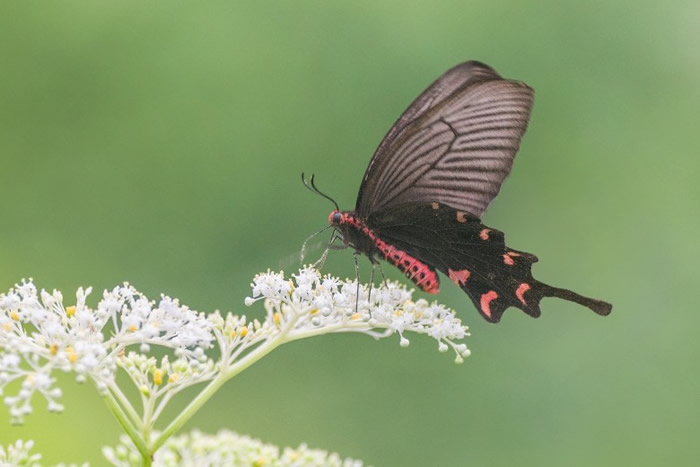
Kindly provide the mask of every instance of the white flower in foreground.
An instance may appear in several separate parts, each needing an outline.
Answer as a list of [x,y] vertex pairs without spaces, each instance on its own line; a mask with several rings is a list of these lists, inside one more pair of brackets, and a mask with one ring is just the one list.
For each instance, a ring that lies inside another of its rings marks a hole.
[[[190,466],[225,466],[223,465],[286,467],[362,467],[363,462],[348,458],[342,459],[339,454],[316,449],[311,449],[303,443],[296,448],[286,447],[282,449],[274,445],[264,443],[260,440],[223,430],[215,435],[209,435],[194,429],[192,433],[171,437],[154,456],[153,465],[161,467]],[[110,464],[119,467],[130,467],[139,463],[140,455],[127,436],[122,436],[120,444],[115,448],[109,447],[103,448],[103,453]]]
[[0,444],[0,466],[39,466],[38,462],[41,458],[40,454],[30,454],[29,452],[33,447],[34,443],[30,440],[26,442],[19,440],[12,444],[8,445],[7,450]]
[[[36,393],[46,400],[50,411],[61,411],[61,389],[56,386],[55,371],[74,372],[78,381],[92,380],[143,459],[150,459],[224,383],[281,345],[292,341],[324,334],[347,332],[362,333],[378,339],[396,334],[401,347],[409,345],[408,333],[428,335],[437,341],[440,353],[453,348],[458,364],[470,353],[466,345],[458,342],[470,334],[453,311],[439,304],[412,299],[412,291],[393,281],[371,289],[354,281],[325,276],[311,268],[302,268],[288,280],[283,273],[268,272],[257,275],[252,284],[252,296],[244,300],[248,306],[263,300],[265,312],[258,320],[216,311],[208,315],[192,310],[165,295],[157,302],[150,300],[127,283],[105,292],[95,308],[88,307],[87,300],[92,288],[78,289],[75,300],[65,304],[61,292],[39,292],[31,281],[24,281],[0,296],[0,393],[13,421],[20,424],[32,410],[31,401]],[[185,410],[175,413],[173,420],[161,420],[165,408],[175,395],[196,384],[200,388]],[[132,402],[117,382],[116,374],[120,368],[131,380],[139,394],[138,405]],[[156,436],[153,431],[157,423],[167,426]]]

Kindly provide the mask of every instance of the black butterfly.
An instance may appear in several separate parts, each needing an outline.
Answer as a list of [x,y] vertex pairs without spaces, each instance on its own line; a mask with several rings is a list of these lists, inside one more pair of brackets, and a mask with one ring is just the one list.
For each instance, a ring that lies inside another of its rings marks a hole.
[[504,79],[488,66],[471,60],[447,71],[422,93],[401,116],[381,142],[367,168],[359,191],[355,211],[334,210],[329,217],[330,224],[340,233],[345,244],[368,256],[374,264],[379,257],[394,264],[425,292],[436,293],[440,290],[437,271],[444,273],[467,293],[483,317],[490,322],[498,322],[506,308],[515,306],[534,318],[540,315],[539,301],[544,297],[551,296],[582,304],[600,315],[609,315],[612,304],[579,295],[569,290],[553,287],[533,279],[531,270],[537,256],[506,247],[503,233],[481,224],[480,217],[497,194],[510,171],[522,137],[526,130],[534,99],[534,91],[522,82]]

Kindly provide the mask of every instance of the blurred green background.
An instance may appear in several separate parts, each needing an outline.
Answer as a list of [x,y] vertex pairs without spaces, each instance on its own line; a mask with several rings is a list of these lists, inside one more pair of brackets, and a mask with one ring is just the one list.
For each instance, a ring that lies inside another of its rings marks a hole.
[[[153,297],[164,291],[197,309],[260,313],[243,305],[253,275],[268,268],[294,271],[301,241],[326,224],[330,203],[302,189],[299,172],[316,172],[319,185],[351,210],[363,171],[381,137],[412,99],[447,68],[467,59],[481,59],[507,77],[524,80],[538,91],[534,114],[511,176],[484,221],[506,232],[510,246],[538,254],[535,274],[542,280],[613,302],[615,309],[607,319],[563,301],[544,300],[542,318],[534,320],[512,309],[498,326],[483,322],[462,292],[445,280],[439,300],[455,308],[472,330],[472,357],[459,367],[429,339],[414,338],[406,350],[394,339],[376,343],[363,336],[329,336],[285,346],[229,383],[189,425],[211,432],[224,427],[284,446],[304,442],[379,466],[699,465],[700,387],[697,298],[700,225],[697,134],[700,121],[700,4],[695,0],[663,2],[458,1],[414,3],[396,0],[381,2],[3,2],[0,7],[0,291],[32,276],[39,287],[62,289],[68,298],[78,286],[93,285],[98,291],[126,280]],[[23,428],[10,427],[4,406],[0,443],[32,437],[47,462],[88,460],[102,465],[101,445],[114,444],[121,430],[93,389],[66,381],[63,415],[47,414],[40,400]],[[351,251],[333,252],[325,271],[344,276],[353,274]],[[360,272],[367,280],[368,262],[363,261]]]

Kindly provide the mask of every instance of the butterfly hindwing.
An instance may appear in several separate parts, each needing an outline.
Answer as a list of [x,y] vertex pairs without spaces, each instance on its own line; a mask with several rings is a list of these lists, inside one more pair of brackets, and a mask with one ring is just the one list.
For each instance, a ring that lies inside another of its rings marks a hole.
[[503,233],[482,224],[478,217],[436,202],[428,203],[410,203],[375,213],[367,219],[367,224],[380,238],[443,273],[467,293],[483,317],[491,322],[498,322],[506,308],[517,307],[534,318],[540,315],[539,301],[546,296],[555,296],[587,306],[600,314],[606,314],[610,311],[606,303],[580,296],[570,291],[549,286],[534,279],[531,269],[538,257],[532,254],[507,248]]

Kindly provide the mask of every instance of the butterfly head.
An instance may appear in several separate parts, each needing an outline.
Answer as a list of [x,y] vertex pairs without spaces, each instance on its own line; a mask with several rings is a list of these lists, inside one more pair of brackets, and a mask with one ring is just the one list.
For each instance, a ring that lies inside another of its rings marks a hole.
[[338,226],[341,224],[343,216],[341,212],[340,211],[336,209],[331,212],[329,216],[329,224],[333,226]]

